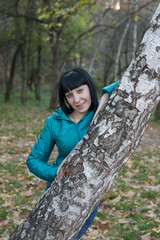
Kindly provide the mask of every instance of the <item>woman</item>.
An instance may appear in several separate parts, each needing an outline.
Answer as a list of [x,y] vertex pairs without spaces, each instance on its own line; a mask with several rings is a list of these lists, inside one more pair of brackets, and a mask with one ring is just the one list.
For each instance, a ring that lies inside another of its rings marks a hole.
[[[104,93],[102,97],[98,107],[98,102],[95,85],[92,79],[88,73],[84,70],[80,68],[74,68],[64,73],[60,79],[58,86],[59,92],[59,103],[61,108],[55,111],[52,115],[47,118],[45,127],[44,127],[27,160],[27,165],[30,171],[37,176],[42,179],[47,181],[46,189],[48,189],[53,181],[56,177],[60,179],[61,172],[61,168],[66,158],[76,145],[83,137],[87,133],[88,129],[92,122],[96,117],[98,113],[102,108],[105,103],[107,102],[108,98],[114,89],[116,87],[117,83],[110,85],[109,87],[103,88],[102,93]],[[99,205],[90,215],[75,239],[76,240],[80,238],[84,234],[91,224],[97,213]],[[58,149],[58,156],[52,165],[47,162],[53,149],[54,145],[56,145]]]

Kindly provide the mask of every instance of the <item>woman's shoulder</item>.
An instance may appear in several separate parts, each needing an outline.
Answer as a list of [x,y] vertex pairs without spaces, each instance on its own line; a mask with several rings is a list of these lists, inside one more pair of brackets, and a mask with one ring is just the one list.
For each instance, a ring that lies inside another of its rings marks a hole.
[[110,94],[109,95],[109,97],[110,97],[112,93],[117,86],[119,82],[119,81],[116,82],[111,84],[106,86],[107,87],[102,88],[102,95],[106,93]]
[[61,124],[59,120],[62,114],[62,110],[60,109],[58,109],[55,111],[50,115],[46,118],[45,129],[51,133],[55,136],[57,135],[59,129]]
[[51,115],[47,117],[46,122],[49,124],[58,123],[60,119],[61,120],[65,120],[69,118],[65,115],[65,114],[63,110],[60,108],[58,108],[58,109],[54,111]]

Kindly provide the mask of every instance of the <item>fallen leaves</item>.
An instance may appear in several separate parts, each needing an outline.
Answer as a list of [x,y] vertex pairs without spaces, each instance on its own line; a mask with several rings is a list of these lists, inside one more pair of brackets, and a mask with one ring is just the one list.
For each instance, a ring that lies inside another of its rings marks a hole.
[[159,228],[153,228],[152,230],[153,232],[160,233],[160,225]]
[[151,240],[151,233],[147,233],[149,234],[145,234],[141,236],[141,240]]

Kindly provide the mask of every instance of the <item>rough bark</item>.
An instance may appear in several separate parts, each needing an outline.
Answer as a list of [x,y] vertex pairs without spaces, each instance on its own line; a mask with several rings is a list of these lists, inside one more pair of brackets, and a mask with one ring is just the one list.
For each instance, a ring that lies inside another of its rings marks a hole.
[[106,192],[113,183],[115,178],[138,145],[139,142],[153,111],[160,99],[160,29],[160,5],[159,5],[146,33],[136,53],[135,59],[131,63],[115,91],[112,95],[108,103],[100,113],[94,123],[90,128],[88,132],[71,153],[63,169],[64,175],[60,182],[56,179],[50,188],[37,203],[34,209],[29,216],[15,231],[9,239],[12,240],[26,239],[39,240],[49,240],[53,239],[60,240],[70,240],[74,238],[89,214],[101,200]]

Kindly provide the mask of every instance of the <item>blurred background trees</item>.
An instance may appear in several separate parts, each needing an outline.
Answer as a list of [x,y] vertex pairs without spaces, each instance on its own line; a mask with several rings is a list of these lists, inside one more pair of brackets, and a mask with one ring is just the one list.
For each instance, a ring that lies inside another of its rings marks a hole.
[[[134,56],[137,46],[140,42],[144,33],[159,2],[158,0],[98,0],[100,1],[92,0],[55,0],[36,0],[38,1],[26,0],[22,1],[18,0],[0,0],[0,28],[1,32],[0,39],[0,88],[3,89],[4,101],[9,102],[12,95],[13,88],[17,88],[21,90],[21,103],[25,104],[27,100],[27,91],[34,91],[36,100],[41,102],[41,88],[51,88],[49,107],[54,110],[57,106],[57,83],[61,74],[66,70],[73,67],[81,67],[86,69],[92,76],[99,91],[104,86],[120,79],[123,73],[126,69]],[[156,117],[158,118],[160,110],[158,105]]]

